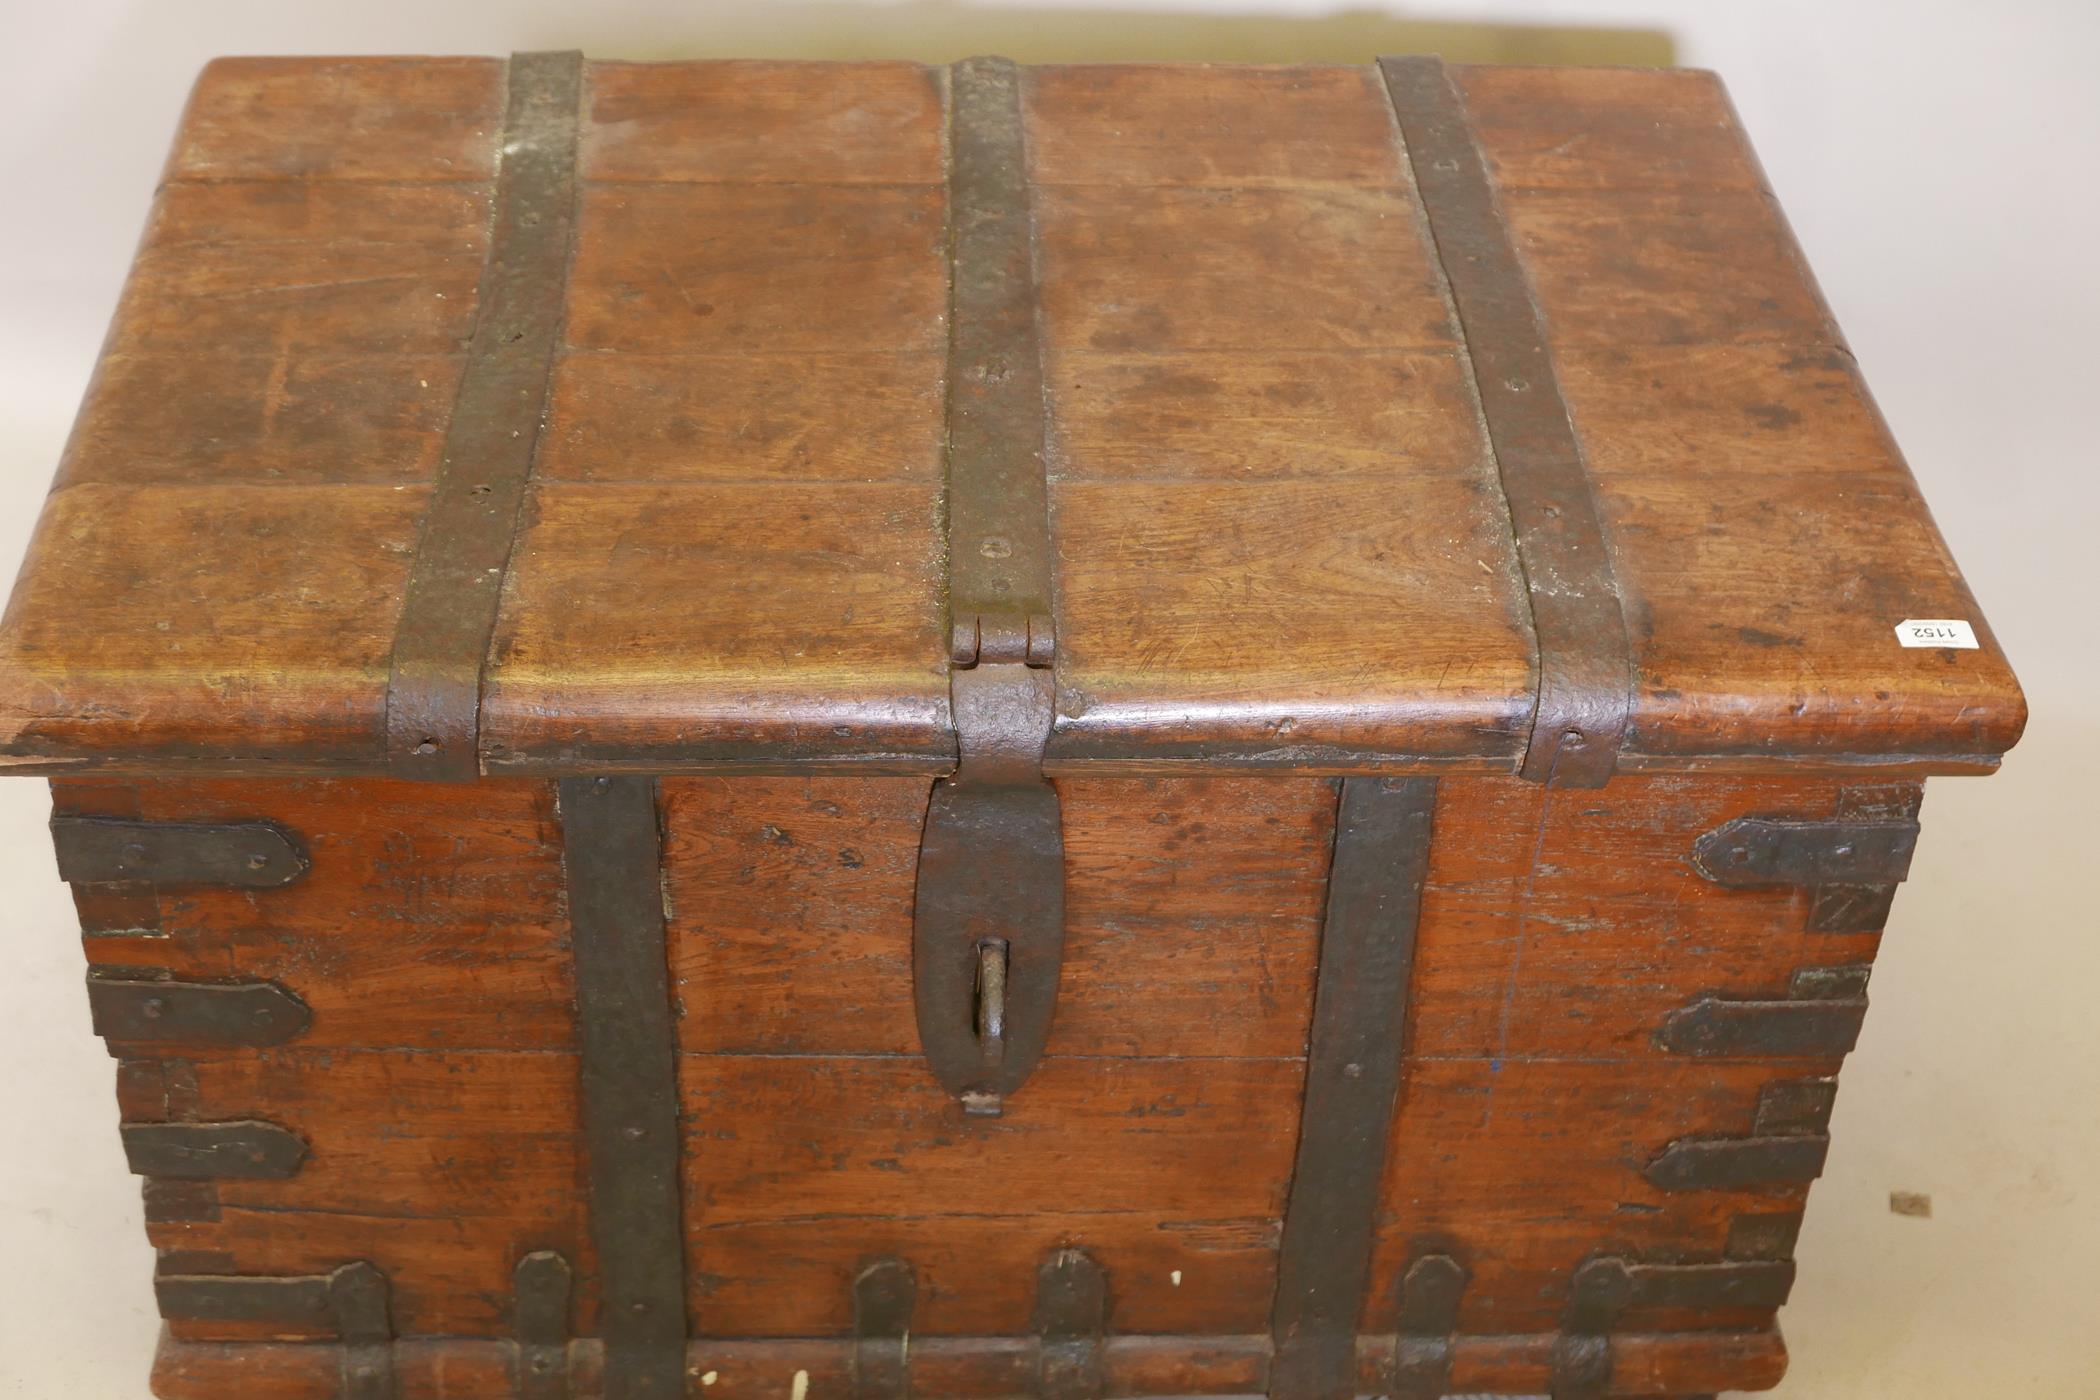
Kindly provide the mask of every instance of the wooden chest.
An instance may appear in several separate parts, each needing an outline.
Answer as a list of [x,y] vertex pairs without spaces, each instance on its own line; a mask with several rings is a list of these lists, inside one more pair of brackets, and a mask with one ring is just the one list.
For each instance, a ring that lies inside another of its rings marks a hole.
[[2022,729],[2021,692],[1945,549],[1712,76],[1675,71],[1448,68],[1429,58],[1322,68],[597,62],[545,53],[504,60],[226,60],[199,81],[93,386],[0,634],[0,763],[53,780],[59,871],[77,891],[94,1027],[115,1055],[123,1146],[143,1185],[167,1330],[154,1383],[169,1400],[1011,1396],[1685,1395],[1776,1383],[1793,1242],[1928,775],[1989,772]]

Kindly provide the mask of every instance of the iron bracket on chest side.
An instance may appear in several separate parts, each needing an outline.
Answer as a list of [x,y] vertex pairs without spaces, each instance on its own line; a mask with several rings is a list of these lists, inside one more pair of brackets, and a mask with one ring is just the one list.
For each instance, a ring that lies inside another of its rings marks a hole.
[[370,1262],[354,1260],[323,1276],[159,1275],[154,1282],[161,1313],[166,1319],[275,1325],[332,1332],[343,1344],[338,1393],[345,1400],[397,1400],[398,1390],[393,1353],[394,1336],[388,1279]]
[[1856,1044],[1868,1006],[1866,990],[1870,968],[1863,966],[1803,969],[1793,976],[1786,999],[1738,999],[1707,995],[1667,1015],[1656,1037],[1660,1049],[1701,1058],[1749,1057],[1840,1057],[1850,1053]]
[[1915,785],[1890,788],[1845,788],[1835,816],[1818,820],[1746,815],[1700,836],[1691,855],[1694,867],[1707,880],[1729,888],[1807,887],[1813,891],[1807,926],[1817,932],[1846,933],[1876,930],[1885,925],[1897,885],[1907,878],[1920,830],[1917,815],[1921,793]]
[[305,874],[311,862],[295,837],[274,823],[170,823],[117,818],[60,816],[50,820],[60,878],[74,885],[120,884],[268,888],[288,885]]

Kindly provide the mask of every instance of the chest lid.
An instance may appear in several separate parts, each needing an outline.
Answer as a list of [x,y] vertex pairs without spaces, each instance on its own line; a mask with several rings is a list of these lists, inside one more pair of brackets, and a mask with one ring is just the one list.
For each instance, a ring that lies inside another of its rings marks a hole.
[[1340,772],[1428,767],[1596,783],[1616,769],[1836,764],[1953,772],[1992,766],[2025,721],[2019,688],[1925,509],[1714,78],[1702,72],[1452,67],[1417,59],[1356,68],[595,62],[475,59],[221,60],[203,73],[0,637],[0,763],[28,771],[949,771],[958,761],[955,672],[1002,648],[1046,675],[1048,772],[1278,765]]

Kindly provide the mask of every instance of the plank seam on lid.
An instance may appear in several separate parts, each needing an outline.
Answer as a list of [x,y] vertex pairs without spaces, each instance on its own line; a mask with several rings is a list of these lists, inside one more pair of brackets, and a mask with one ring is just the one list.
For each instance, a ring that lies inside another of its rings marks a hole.
[[482,677],[545,418],[553,365],[564,325],[565,293],[577,219],[577,171],[583,60],[580,52],[516,54],[510,61],[508,106],[502,130],[489,245],[479,284],[476,320],[395,633],[386,702],[386,766],[396,775],[466,782],[478,776]]
[[1531,732],[1518,772],[1527,779],[1572,787],[1601,787],[1614,772],[1631,709],[1632,656],[1623,607],[1587,465],[1555,375],[1543,320],[1499,208],[1486,162],[1443,61],[1430,56],[1378,60],[1421,207],[1457,313],[1458,333],[1473,372],[1529,601],[1537,650],[1537,686]]

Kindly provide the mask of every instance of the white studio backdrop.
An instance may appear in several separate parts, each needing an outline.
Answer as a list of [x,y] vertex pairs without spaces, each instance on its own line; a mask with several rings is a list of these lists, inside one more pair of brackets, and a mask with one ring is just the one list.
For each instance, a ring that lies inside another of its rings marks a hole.
[[[2090,580],[2100,537],[2093,326],[2100,325],[2100,6],[2081,0],[1956,4],[1938,0],[1637,0],[1326,9],[1310,2],[951,5],[934,1],[740,5],[367,0],[343,5],[222,0],[4,0],[0,65],[0,576],[12,575],[90,370],[189,81],[207,58],[226,53],[488,53],[579,46],[595,57],[954,57],[991,50],[1029,61],[1159,58],[1364,61],[1377,53],[1434,50],[1464,60],[1678,62],[1723,74],[1821,280],[1974,588],[2027,685],[2035,718],[2000,777],[1935,782],[1918,860],[1875,975],[1875,1011],[1843,1078],[1832,1158],[1799,1249],[1803,1275],[1783,1319],[1796,1360],[1779,1394],[1797,1400],[2092,1397],[2100,1374],[2100,1313],[2089,1264],[2100,1257],[2099,923],[2090,900],[2100,674]],[[0,782],[0,1123],[0,1395],[56,1400],[142,1400],[155,1327],[138,1195],[116,1143],[112,1063],[89,1031],[74,916],[48,855],[42,783]],[[1931,1218],[1891,1214],[1890,1191],[1930,1194]]]

